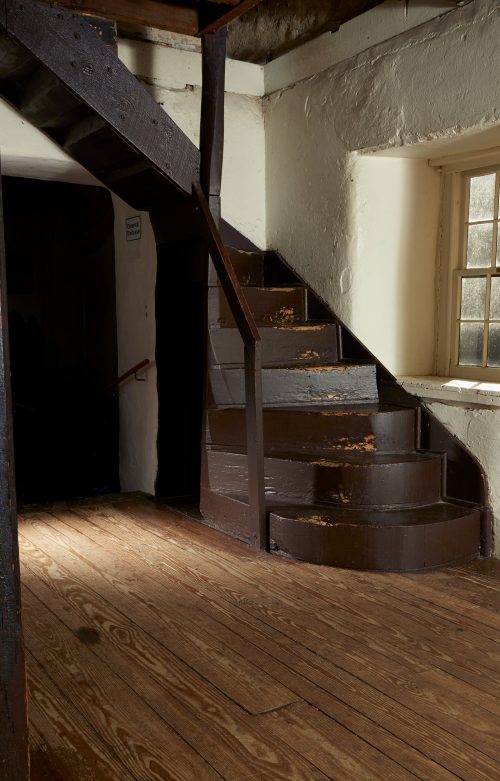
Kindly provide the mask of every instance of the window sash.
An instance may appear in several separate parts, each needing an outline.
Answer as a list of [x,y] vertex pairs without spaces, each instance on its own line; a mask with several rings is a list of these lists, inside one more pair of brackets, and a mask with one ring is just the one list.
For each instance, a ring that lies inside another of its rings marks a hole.
[[[454,308],[452,314],[452,348],[450,357],[449,374],[470,379],[488,379],[492,381],[500,381],[500,368],[487,366],[488,355],[489,329],[491,323],[500,323],[499,319],[489,317],[491,298],[491,279],[496,276],[500,276],[500,265],[497,265],[497,249],[500,245],[500,164],[483,169],[463,171],[461,189],[461,203],[459,223],[458,267],[453,273],[453,298]],[[482,220],[469,220],[470,182],[473,177],[495,173],[494,209],[492,219]],[[490,262],[489,266],[467,268],[468,237],[470,226],[491,224],[493,230]],[[483,319],[475,320],[461,318],[462,300],[462,278],[487,278]],[[484,326],[481,366],[459,365],[460,349],[460,323],[472,323]]]

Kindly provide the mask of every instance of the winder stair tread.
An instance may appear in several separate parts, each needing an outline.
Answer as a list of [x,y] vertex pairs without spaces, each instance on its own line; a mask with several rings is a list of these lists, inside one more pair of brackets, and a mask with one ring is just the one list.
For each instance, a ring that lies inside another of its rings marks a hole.
[[427,506],[411,509],[383,510],[368,509],[362,511],[327,507],[320,505],[304,507],[283,505],[270,509],[269,518],[270,549],[276,553],[318,564],[340,567],[384,571],[418,571],[469,561],[479,556],[480,514],[477,509],[443,501]]

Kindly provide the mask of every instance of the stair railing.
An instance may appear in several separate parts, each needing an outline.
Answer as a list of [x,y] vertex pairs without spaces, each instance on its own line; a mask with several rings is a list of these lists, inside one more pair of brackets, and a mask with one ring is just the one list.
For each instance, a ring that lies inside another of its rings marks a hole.
[[110,390],[120,385],[127,379],[132,376],[136,376],[136,380],[141,381],[136,375],[147,367],[151,365],[150,359],[146,358],[136,364],[118,377],[108,386],[107,390]]
[[222,288],[244,344],[246,419],[246,435],[247,445],[249,517],[253,527],[253,537],[256,547],[266,550],[268,546],[265,501],[263,425],[262,398],[262,366],[261,337],[230,260],[202,189],[198,183],[193,183],[193,196],[196,210],[200,218],[201,229]]

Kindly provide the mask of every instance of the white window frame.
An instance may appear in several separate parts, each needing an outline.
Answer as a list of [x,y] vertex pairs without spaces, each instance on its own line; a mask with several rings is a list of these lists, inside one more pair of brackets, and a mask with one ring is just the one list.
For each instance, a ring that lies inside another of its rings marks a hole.
[[[500,368],[483,366],[462,366],[458,365],[461,291],[461,281],[463,277],[492,276],[497,272],[500,276],[500,267],[466,269],[466,234],[468,195],[468,177],[488,173],[498,173],[496,185],[496,210],[498,205],[500,174],[500,148],[483,151],[460,157],[456,156],[429,161],[431,166],[440,168],[443,178],[442,226],[441,236],[440,261],[437,277],[437,323],[436,346],[436,373],[441,376],[495,383],[500,382]],[[487,284],[486,312],[489,312],[489,284]],[[497,238],[500,244],[500,221]],[[484,339],[486,344],[487,331],[485,327]],[[497,221],[500,214],[496,213]]]

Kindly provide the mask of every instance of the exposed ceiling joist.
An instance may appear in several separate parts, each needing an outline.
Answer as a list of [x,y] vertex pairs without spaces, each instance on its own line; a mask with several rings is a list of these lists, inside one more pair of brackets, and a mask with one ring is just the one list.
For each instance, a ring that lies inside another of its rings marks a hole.
[[[262,0],[242,0],[242,1],[232,5],[226,4],[224,13],[218,15],[216,14],[214,19],[204,24],[200,32],[204,33],[208,32],[212,32],[226,25],[236,19],[243,14],[258,5]],[[209,15],[211,15],[209,5],[205,4]],[[218,0],[212,0],[212,2],[218,3]]]
[[186,35],[196,36],[206,32],[212,32],[224,26],[258,4],[261,0],[186,0],[186,2],[173,2],[169,0],[59,0],[55,3],[50,0],[39,0],[54,5],[60,5],[83,14],[88,14],[114,20],[122,24],[156,28]]

